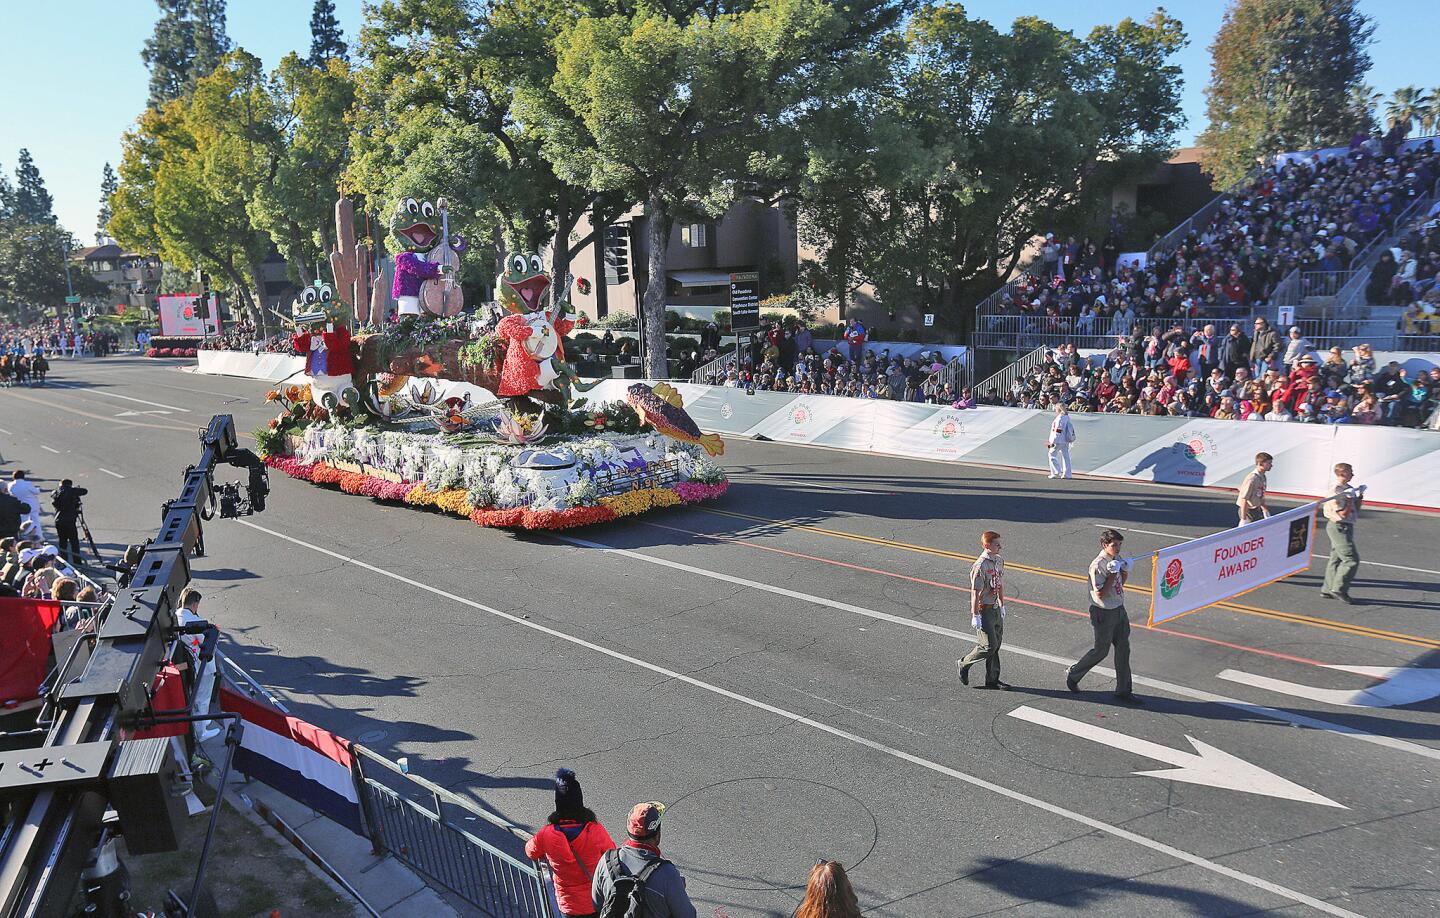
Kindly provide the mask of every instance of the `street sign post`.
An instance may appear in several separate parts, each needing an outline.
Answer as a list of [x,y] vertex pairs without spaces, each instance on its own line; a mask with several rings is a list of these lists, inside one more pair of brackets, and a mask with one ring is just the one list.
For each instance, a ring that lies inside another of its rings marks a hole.
[[[737,337],[737,357],[739,348],[739,334],[752,332],[760,327],[759,304],[759,281],[758,272],[743,272],[730,274],[730,306],[731,330]],[[754,365],[753,336],[746,335],[749,341],[750,363]]]
[[77,295],[69,295],[65,297],[65,302],[68,304],[79,304],[81,301],[81,297]]

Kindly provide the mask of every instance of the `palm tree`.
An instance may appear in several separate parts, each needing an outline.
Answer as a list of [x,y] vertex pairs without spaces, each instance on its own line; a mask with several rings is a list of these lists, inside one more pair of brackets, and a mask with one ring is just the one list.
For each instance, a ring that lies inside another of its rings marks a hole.
[[1403,125],[1407,128],[1416,120],[1422,118],[1430,106],[1431,97],[1418,87],[1409,86],[1396,89],[1391,99],[1386,105],[1386,118],[1387,126]]
[[1368,116],[1368,121],[1373,125],[1374,115],[1383,99],[1383,94],[1377,91],[1368,82],[1350,86],[1349,93],[1349,102],[1352,109],[1358,112],[1362,112]]
[[1428,103],[1420,116],[1420,123],[1422,134],[1431,135],[1440,132],[1440,87],[1431,90]]

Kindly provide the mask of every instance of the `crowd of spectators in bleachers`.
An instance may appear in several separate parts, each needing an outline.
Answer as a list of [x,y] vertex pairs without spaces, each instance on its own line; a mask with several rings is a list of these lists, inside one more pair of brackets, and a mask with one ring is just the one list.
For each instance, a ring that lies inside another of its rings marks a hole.
[[1296,268],[1306,271],[1343,271],[1361,248],[1394,228],[1394,222],[1412,203],[1429,193],[1440,174],[1440,157],[1429,142],[1408,151],[1387,150],[1362,141],[1353,145],[1348,155],[1291,158],[1269,166],[1244,190],[1223,201],[1208,221],[1147,264],[1137,266],[1121,256],[1113,234],[1097,245],[1091,239],[1059,241],[1052,233],[1044,239],[1037,268],[1025,274],[1001,296],[1000,313],[1075,318],[1083,333],[1128,333],[1138,319],[1154,317],[1231,317],[1268,302],[1280,281]]
[[268,334],[266,329],[258,329],[253,323],[243,322],[230,325],[221,335],[208,337],[200,344],[199,349],[241,351],[253,353],[291,353],[293,349],[290,335],[283,330],[275,330]]
[[1068,345],[1047,353],[1043,361],[1014,382],[1009,392],[985,391],[979,403],[1045,410],[1061,401],[1072,411],[1245,420],[1343,424],[1369,424],[1415,427],[1425,424],[1440,406],[1440,367],[1412,375],[1395,360],[1379,368],[1369,345],[1355,346],[1348,359],[1338,346],[1321,356],[1295,328],[1283,343],[1262,318],[1256,321],[1254,339],[1236,322],[1221,336],[1212,325],[1189,335],[1177,326],[1168,332],[1156,325],[1148,334],[1121,335],[1109,353],[1086,360]]

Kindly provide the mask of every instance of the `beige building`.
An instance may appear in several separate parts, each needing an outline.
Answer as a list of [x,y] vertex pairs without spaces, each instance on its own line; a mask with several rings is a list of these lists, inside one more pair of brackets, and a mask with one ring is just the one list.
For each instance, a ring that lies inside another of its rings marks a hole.
[[162,263],[158,256],[126,251],[118,244],[108,242],[104,244],[72,250],[70,256],[72,268],[79,267],[84,269],[96,280],[110,287],[110,295],[104,305],[107,312],[118,306],[125,307],[150,308],[161,281]]
[[[731,273],[758,272],[762,297],[787,292],[795,282],[800,261],[795,227],[781,208],[742,199],[719,219],[674,225],[667,250],[667,309],[702,318],[729,307],[729,285]],[[647,283],[648,237],[644,208],[639,206],[605,230],[603,243],[586,245],[571,262],[573,276],[591,281],[590,294],[581,294],[572,287],[572,303],[593,320],[620,313],[635,314]],[[577,237],[588,235],[592,227],[584,217],[574,231]]]

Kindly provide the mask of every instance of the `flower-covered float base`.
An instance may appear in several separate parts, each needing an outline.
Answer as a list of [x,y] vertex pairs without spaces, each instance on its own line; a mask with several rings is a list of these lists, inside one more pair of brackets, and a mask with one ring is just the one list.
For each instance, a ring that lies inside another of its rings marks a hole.
[[724,495],[729,481],[700,445],[681,442],[654,431],[551,437],[539,445],[524,446],[495,442],[473,434],[426,434],[313,422],[296,435],[271,440],[265,464],[290,476],[375,499],[437,509],[468,518],[482,526],[552,530],[602,523],[658,508],[697,503]]

